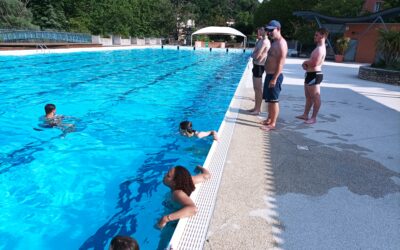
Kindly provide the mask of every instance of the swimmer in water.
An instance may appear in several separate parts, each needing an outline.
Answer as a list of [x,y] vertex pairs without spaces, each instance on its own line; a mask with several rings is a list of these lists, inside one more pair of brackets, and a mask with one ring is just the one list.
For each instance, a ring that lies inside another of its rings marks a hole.
[[194,136],[198,138],[202,138],[210,136],[213,136],[213,139],[217,141],[218,141],[218,134],[215,130],[207,131],[197,131],[192,128],[192,122],[188,121],[182,121],[180,124],[179,130],[181,135],[188,137],[192,137]]
[[56,115],[56,106],[53,104],[46,104],[44,108],[45,110],[45,115],[39,119],[43,123],[39,126],[46,128],[51,128],[55,127],[59,128],[64,131],[70,132],[75,129],[73,128],[76,127],[72,124],[62,123],[63,119],[67,117],[60,115]]
[[191,193],[195,190],[195,185],[206,181],[212,177],[209,171],[201,166],[197,166],[196,169],[200,171],[200,173],[196,175],[192,176],[186,168],[182,166],[176,166],[171,168],[164,177],[163,183],[171,189],[172,195],[172,199],[180,205],[180,209],[169,214],[165,215],[160,219],[157,226],[161,229],[166,226],[168,222],[195,215],[198,209],[193,201],[190,197]]

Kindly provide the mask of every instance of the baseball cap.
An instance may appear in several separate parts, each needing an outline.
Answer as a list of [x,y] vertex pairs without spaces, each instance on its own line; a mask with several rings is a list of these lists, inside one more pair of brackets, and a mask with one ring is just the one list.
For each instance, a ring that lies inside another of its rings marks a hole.
[[265,26],[265,30],[272,30],[276,28],[281,28],[281,25],[279,21],[275,20],[272,20]]

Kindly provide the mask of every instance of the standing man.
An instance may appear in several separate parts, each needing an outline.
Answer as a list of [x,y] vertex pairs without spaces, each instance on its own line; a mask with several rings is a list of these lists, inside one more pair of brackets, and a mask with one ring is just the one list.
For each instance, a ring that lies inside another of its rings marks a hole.
[[[306,124],[312,124],[316,123],[316,118],[321,105],[320,92],[320,84],[323,79],[323,75],[321,71],[322,65],[325,59],[326,53],[325,41],[328,35],[328,31],[324,28],[319,28],[315,33],[314,37],[314,41],[317,46],[311,54],[310,59],[303,62],[302,67],[306,72],[304,86],[304,90],[306,99],[304,112],[302,115],[296,116],[296,118],[304,120]],[[312,117],[308,120],[308,115],[311,109],[313,107]]]
[[270,42],[266,36],[264,28],[260,27],[257,31],[257,36],[258,40],[255,46],[254,50],[252,54],[253,63],[253,67],[252,71],[253,73],[253,87],[255,94],[255,105],[253,109],[249,110],[250,114],[255,115],[260,114],[263,95],[262,84],[262,76],[264,72],[264,67],[267,56],[268,51],[271,46]]
[[286,57],[288,49],[286,40],[282,37],[281,32],[281,26],[279,22],[275,20],[271,20],[265,28],[269,37],[273,40],[270,50],[269,50],[265,65],[265,70],[267,74],[265,79],[263,97],[268,104],[268,116],[266,120],[261,123],[265,125],[260,128],[266,131],[269,131],[275,129],[276,124],[279,113],[279,95],[281,90],[281,86],[283,81],[283,76],[282,72]]

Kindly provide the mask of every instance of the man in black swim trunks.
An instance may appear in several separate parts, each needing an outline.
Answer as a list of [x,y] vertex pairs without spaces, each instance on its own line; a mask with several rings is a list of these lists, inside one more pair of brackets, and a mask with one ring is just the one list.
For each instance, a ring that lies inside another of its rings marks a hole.
[[255,94],[255,104],[253,109],[249,110],[250,114],[257,115],[260,113],[261,109],[262,99],[263,95],[262,84],[262,76],[264,72],[264,65],[267,57],[268,51],[271,46],[271,44],[269,40],[266,36],[264,28],[260,27],[257,31],[258,40],[256,44],[252,54],[253,64],[253,70],[252,68],[253,76],[253,87]]
[[[328,31],[324,28],[319,28],[315,33],[314,38],[314,42],[318,45],[313,51],[311,55],[309,60],[304,61],[302,65],[303,69],[306,70],[305,80],[304,85],[304,89],[306,100],[304,112],[302,115],[296,116],[296,118],[304,120],[306,124],[311,124],[316,123],[316,118],[321,105],[320,92],[320,84],[323,79],[322,69],[322,65],[324,62],[326,54],[326,49],[325,42],[328,35]],[[312,106],[313,108],[312,116],[309,120],[308,116]]]

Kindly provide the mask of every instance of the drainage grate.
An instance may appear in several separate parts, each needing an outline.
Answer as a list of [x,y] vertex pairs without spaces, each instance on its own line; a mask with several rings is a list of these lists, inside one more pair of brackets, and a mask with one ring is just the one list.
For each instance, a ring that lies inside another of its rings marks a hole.
[[212,175],[211,179],[206,182],[199,185],[191,196],[198,208],[198,213],[194,216],[180,220],[171,239],[168,249],[181,250],[193,250],[202,249],[205,241],[210,221],[214,210],[215,202],[223,171],[224,166],[235,124],[238,114],[240,108],[241,100],[238,96],[240,89],[244,87],[246,82],[250,80],[251,76],[251,60],[249,60],[240,82],[230,104],[227,112],[218,132],[219,142],[214,142],[203,166],[208,169]]

